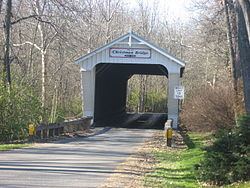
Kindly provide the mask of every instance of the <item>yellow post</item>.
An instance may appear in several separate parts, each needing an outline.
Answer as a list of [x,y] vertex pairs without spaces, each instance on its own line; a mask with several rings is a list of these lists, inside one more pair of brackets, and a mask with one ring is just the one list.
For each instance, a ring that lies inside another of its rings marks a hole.
[[172,128],[168,128],[167,131],[167,146],[171,147],[172,143],[172,135],[173,133]]
[[30,124],[28,125],[29,131],[29,136],[33,136],[34,134],[35,128],[34,124]]
[[172,137],[173,132],[172,127],[172,125],[173,121],[171,120],[167,120],[166,124],[165,122],[164,131],[164,136],[167,140],[167,146],[171,147]]
[[164,130],[164,136],[166,140],[168,138],[167,134],[167,132],[168,134],[167,129]]
[[172,135],[173,133],[172,128],[168,128],[167,131],[167,137],[168,139],[172,139]]

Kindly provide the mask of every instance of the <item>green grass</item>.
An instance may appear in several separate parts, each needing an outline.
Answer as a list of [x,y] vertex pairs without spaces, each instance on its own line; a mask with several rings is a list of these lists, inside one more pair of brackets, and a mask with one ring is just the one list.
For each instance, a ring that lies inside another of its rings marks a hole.
[[25,147],[30,146],[30,144],[0,144],[0,151],[5,151],[13,149],[17,149]]
[[146,176],[145,181],[146,186],[151,187],[165,187],[174,188],[178,187],[182,188],[195,188],[199,187],[199,184],[195,177],[194,168],[194,164],[198,163],[203,157],[204,152],[201,148],[203,144],[202,143],[205,137],[198,134],[190,134],[191,139],[187,138],[186,142],[189,148],[187,149],[176,149],[165,151],[158,151],[154,152],[157,161],[159,162],[154,172]]
[[[200,184],[197,180],[195,176],[195,164],[199,163],[202,159],[205,152],[202,148],[207,144],[211,137],[207,134],[189,133],[189,136],[184,140],[188,147],[189,148],[185,149],[173,149],[166,151],[167,150],[154,151],[154,155],[158,163],[154,172],[152,172],[146,175],[144,181],[146,187],[165,188],[192,188],[205,187]],[[246,188],[250,187],[250,181],[245,183],[237,184],[226,186],[224,187],[228,188]]]
[[231,185],[225,186],[225,188],[249,188],[250,186],[250,182],[246,182],[242,183],[238,183]]

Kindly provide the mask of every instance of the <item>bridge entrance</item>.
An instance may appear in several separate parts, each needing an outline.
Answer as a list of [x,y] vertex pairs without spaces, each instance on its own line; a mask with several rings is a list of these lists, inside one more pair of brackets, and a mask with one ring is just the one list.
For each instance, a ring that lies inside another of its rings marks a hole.
[[177,129],[179,116],[178,99],[174,99],[174,88],[180,84],[180,78],[183,72],[185,64],[180,60],[135,34],[131,32],[126,34],[106,45],[76,60],[76,63],[81,66],[83,107],[84,116],[89,116],[93,118],[94,122],[106,122],[118,118],[127,118],[126,107],[127,87],[128,81],[134,74],[155,75],[162,75],[168,77],[168,107],[165,112],[169,118],[173,119],[173,127]]
[[[135,124],[137,123],[138,128],[138,122],[141,122],[141,126],[146,127],[151,127],[142,122],[150,121],[152,125],[153,121],[148,120],[157,117],[161,119],[163,116],[155,115],[157,114],[151,115],[147,114],[147,115],[136,113],[127,113],[127,90],[128,81],[132,76],[136,74],[153,75],[161,75],[168,76],[168,71],[164,66],[160,65],[136,64],[113,64],[101,63],[96,66],[95,85],[95,94],[94,117],[94,121],[98,123],[98,122],[107,124],[111,125],[112,124],[122,126],[128,126],[128,122]],[[166,108],[165,111],[166,114]]]

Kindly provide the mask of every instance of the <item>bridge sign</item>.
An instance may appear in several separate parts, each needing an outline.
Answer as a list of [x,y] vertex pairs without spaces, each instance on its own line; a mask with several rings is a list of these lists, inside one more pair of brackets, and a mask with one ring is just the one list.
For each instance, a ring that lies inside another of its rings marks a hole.
[[110,52],[110,57],[117,58],[147,58],[145,59],[151,58],[151,51],[150,49],[138,48],[110,48],[109,54]]
[[174,99],[184,99],[184,86],[176,86],[174,90]]

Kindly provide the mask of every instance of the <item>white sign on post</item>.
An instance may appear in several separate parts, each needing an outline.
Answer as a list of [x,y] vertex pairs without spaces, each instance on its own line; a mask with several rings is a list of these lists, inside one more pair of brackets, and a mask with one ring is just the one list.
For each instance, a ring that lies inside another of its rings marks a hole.
[[138,48],[110,48],[109,54],[110,52],[110,57],[115,58],[142,58],[147,59],[151,58],[151,51],[150,49]]
[[176,86],[174,90],[174,99],[184,99],[184,86]]

